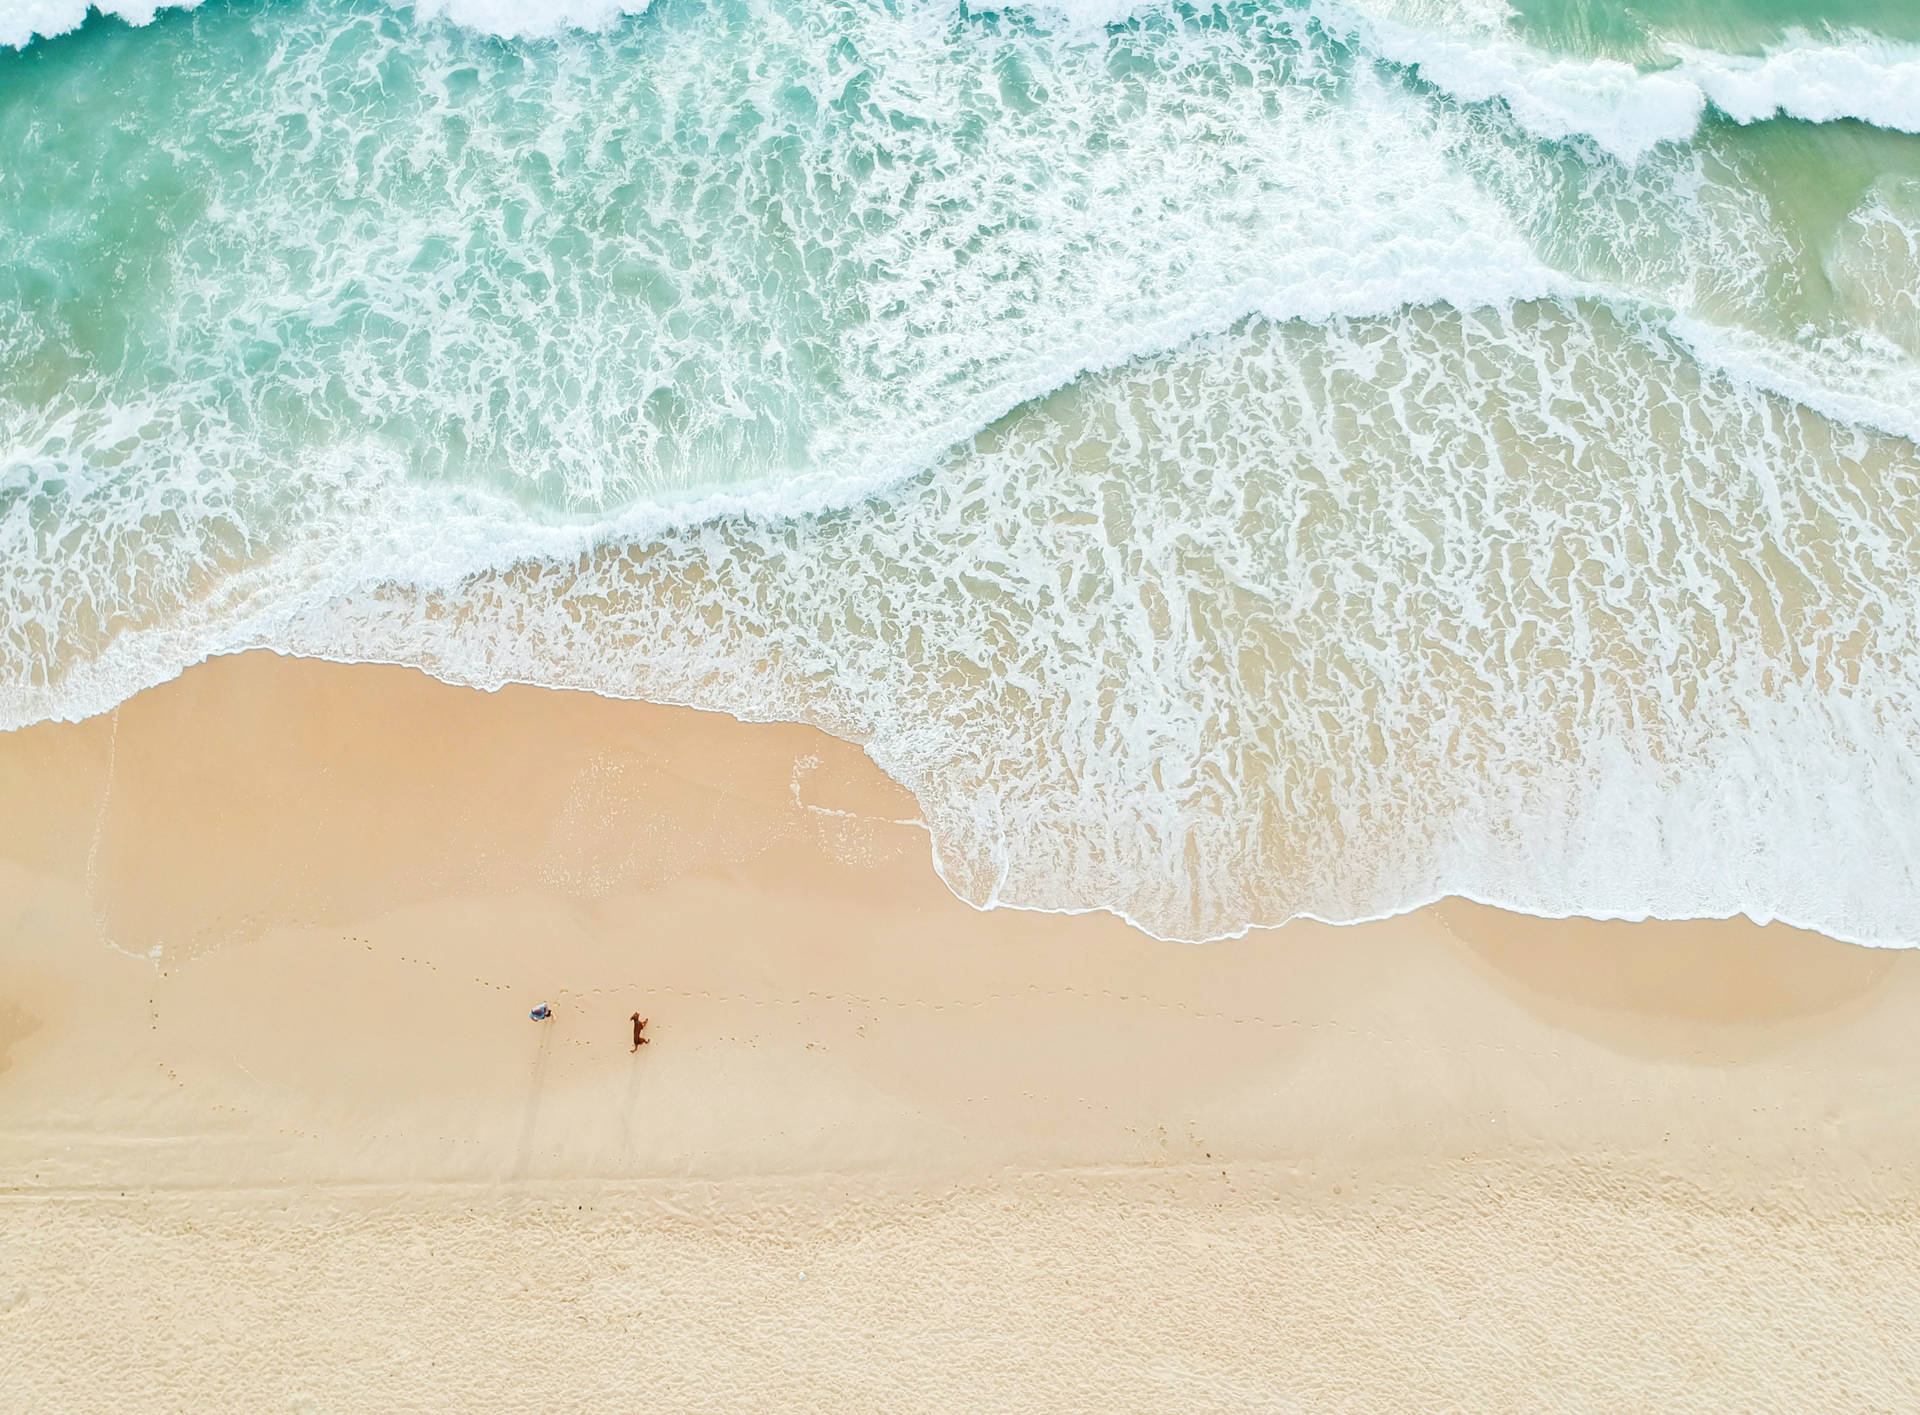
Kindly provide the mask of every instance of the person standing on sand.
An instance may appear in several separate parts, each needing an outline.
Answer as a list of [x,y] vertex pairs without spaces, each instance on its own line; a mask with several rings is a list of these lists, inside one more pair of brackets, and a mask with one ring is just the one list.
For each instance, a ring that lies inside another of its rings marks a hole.
[[552,1009],[548,1003],[543,1002],[530,1011],[530,1019],[536,1021],[544,1021],[550,1019],[552,1015]]
[[639,1047],[648,1043],[649,1039],[643,1035],[648,1019],[643,1018],[636,1012],[631,1016],[633,1041],[631,1050],[636,1053]]

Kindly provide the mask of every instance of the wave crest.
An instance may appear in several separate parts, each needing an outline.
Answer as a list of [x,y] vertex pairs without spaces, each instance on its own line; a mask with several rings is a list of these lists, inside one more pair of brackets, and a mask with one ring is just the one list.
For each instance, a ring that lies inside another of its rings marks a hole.
[[[567,30],[598,31],[646,10],[651,0],[489,0],[391,0],[396,8],[409,10],[422,20],[444,19],[467,28],[505,38],[523,39],[549,37]],[[35,40],[53,38],[77,29],[95,12],[141,27],[151,23],[162,9],[196,10],[205,0],[0,0],[0,46],[24,47]]]
[[1852,119],[1894,131],[1920,132],[1920,49],[1864,34],[1828,41],[1797,32],[1759,56],[1738,56],[1673,46],[1674,66],[1647,72],[1618,59],[1557,57],[1496,34],[1467,35],[1418,28],[1329,5],[1320,11],[1329,27],[1354,35],[1366,48],[1465,103],[1501,101],[1525,130],[1550,142],[1583,136],[1622,162],[1636,163],[1661,143],[1684,142],[1694,135],[1709,104],[1742,125],[1782,115],[1816,123]]

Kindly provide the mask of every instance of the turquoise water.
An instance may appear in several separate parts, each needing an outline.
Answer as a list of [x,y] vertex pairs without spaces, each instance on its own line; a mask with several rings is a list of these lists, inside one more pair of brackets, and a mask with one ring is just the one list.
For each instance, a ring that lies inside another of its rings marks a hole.
[[534,681],[816,722],[859,741],[920,796],[947,879],[974,902],[1119,910],[1163,935],[1201,939],[1296,915],[1361,918],[1457,891],[1543,912],[1777,915],[1871,942],[1911,942],[1920,867],[1904,842],[1920,804],[1914,589],[1920,549],[1920,34],[1898,7],[1259,4],[1067,11],[845,0],[524,10],[508,4],[209,3],[133,25],[51,1],[1,14],[0,179],[0,725],[92,714],[210,654],[252,646],[415,663],[460,682]]
[[1586,57],[1609,57],[1655,66],[1667,61],[1671,47],[1678,46],[1737,55],[1758,54],[1800,35],[1845,39],[1865,36],[1909,43],[1920,42],[1920,10],[1905,0],[1741,0],[1655,0],[1651,3],[1630,3],[1626,0],[1516,0],[1513,29],[1529,44],[1551,52]]

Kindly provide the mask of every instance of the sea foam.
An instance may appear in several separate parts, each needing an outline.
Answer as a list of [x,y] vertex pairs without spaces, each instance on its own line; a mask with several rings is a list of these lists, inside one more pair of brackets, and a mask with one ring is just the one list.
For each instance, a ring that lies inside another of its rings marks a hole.
[[1717,108],[1743,124],[1783,115],[1817,123],[1849,118],[1892,130],[1920,133],[1920,47],[1893,44],[1864,34],[1838,45],[1801,34],[1757,57],[1732,56],[1676,47],[1681,71]]
[[150,24],[161,9],[195,9],[203,0],[0,0],[0,46],[23,47],[38,38],[51,38],[78,28],[94,11],[121,19],[135,26]]
[[[1550,141],[1583,135],[1620,160],[1634,162],[1658,145],[1690,137],[1709,103],[1742,124],[1782,115],[1819,123],[1848,118],[1897,131],[1920,132],[1920,49],[1865,34],[1820,39],[1798,30],[1758,55],[1725,54],[1673,45],[1671,67],[1647,71],[1617,59],[1558,56],[1513,39],[1504,27],[1504,5],[1349,5],[1336,0],[1309,0],[1299,10],[1466,103],[1500,100],[1527,130]],[[445,20],[476,31],[514,39],[550,37],[568,31],[596,32],[647,10],[649,0],[390,0],[424,21]],[[195,9],[203,0],[0,0],[0,45],[19,46],[77,28],[93,10],[144,26],[163,8]],[[1077,32],[1096,31],[1160,7],[1166,0],[1024,0],[1014,7]]]
[[1464,33],[1420,28],[1330,3],[1315,10],[1330,27],[1353,35],[1370,50],[1466,103],[1500,100],[1527,131],[1552,142],[1582,135],[1619,160],[1635,163],[1660,144],[1686,141],[1696,130],[1709,104],[1743,125],[1782,115],[1814,122],[1854,119],[1895,131],[1920,132],[1920,49],[1863,34],[1820,40],[1800,31],[1757,56],[1731,55],[1674,46],[1672,67],[1647,71],[1617,59],[1562,57],[1532,48],[1499,33]]
[[[471,29],[507,38],[549,37],[567,30],[600,31],[624,18],[644,12],[651,0],[458,0],[392,0],[396,8],[411,12],[423,20],[444,19]],[[79,28],[91,12],[113,17],[135,26],[149,25],[163,9],[195,10],[204,0],[0,0],[0,46],[23,47],[38,38],[52,38]]]

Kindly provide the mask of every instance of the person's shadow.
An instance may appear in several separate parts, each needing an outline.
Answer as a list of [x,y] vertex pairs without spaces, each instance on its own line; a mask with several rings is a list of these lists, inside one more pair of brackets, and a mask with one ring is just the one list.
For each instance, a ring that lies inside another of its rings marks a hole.
[[[619,1156],[623,1169],[631,1164],[631,1138],[633,1114],[636,1106],[640,1068],[637,1064],[628,1066],[628,1082],[620,1112]],[[638,1062],[645,1050],[635,1046],[630,1057],[631,1062]]]

